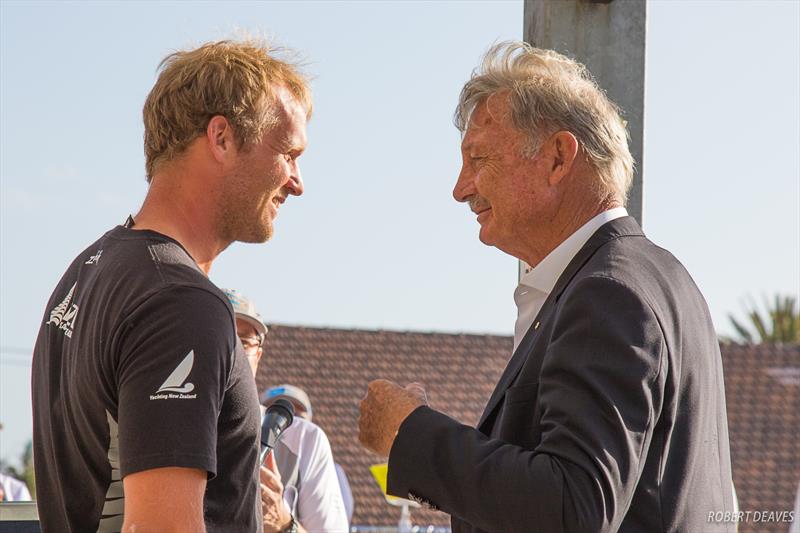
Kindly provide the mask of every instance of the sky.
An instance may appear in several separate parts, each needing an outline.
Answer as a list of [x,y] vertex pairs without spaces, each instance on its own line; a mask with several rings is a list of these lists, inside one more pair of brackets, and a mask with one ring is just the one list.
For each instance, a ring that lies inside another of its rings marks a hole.
[[[523,37],[523,2],[9,2],[0,2],[0,420],[0,458],[15,464],[30,436],[30,355],[51,291],[75,255],[138,208],[145,194],[141,107],[155,79],[159,60],[174,50],[247,33],[299,51],[313,80],[315,111],[308,129],[309,147],[300,160],[306,192],[282,205],[274,239],[265,245],[233,244],[215,263],[210,278],[219,286],[237,288],[254,300],[268,323],[349,328],[512,334],[515,317],[516,259],[479,243],[474,215],[450,196],[460,165],[459,134],[451,122],[458,93],[490,43]],[[653,241],[673,252],[688,268],[707,300],[719,333],[731,334],[727,313],[741,315],[744,299],[800,292],[800,4],[796,2],[655,2],[649,4],[645,111],[644,230]]]

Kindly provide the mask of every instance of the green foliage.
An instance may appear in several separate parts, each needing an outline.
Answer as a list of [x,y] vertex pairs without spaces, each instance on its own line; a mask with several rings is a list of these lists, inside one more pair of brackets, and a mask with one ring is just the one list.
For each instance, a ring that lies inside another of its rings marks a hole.
[[746,321],[740,321],[730,314],[728,316],[739,338],[732,341],[747,344],[766,344],[789,343],[800,343],[800,311],[798,311],[796,297],[776,295],[772,304],[765,299],[765,306],[766,312],[762,313],[752,301],[745,307]]
[[33,460],[33,454],[32,441],[29,441],[25,449],[22,460],[23,462],[23,480],[27,485],[32,498],[36,500],[36,490]]

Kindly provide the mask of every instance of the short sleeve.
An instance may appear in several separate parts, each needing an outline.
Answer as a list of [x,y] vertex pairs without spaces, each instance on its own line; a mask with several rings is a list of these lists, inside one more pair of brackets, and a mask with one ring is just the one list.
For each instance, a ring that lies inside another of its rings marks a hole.
[[206,470],[210,478],[216,475],[216,448],[218,419],[232,365],[235,342],[235,324],[230,310],[218,296],[204,289],[188,286],[170,286],[147,298],[125,321],[115,349],[118,359],[115,366],[118,391],[117,415],[120,465],[123,477],[134,472],[163,467],[182,467]]

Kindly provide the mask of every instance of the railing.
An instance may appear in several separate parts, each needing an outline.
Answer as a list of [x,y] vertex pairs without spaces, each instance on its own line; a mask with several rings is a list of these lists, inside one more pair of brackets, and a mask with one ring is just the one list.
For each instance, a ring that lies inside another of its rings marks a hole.
[[4,502],[0,504],[0,533],[40,533],[41,530],[39,525],[37,508],[35,502]]
[[431,525],[425,526],[412,526],[409,528],[402,528],[398,526],[381,526],[359,525],[353,525],[350,529],[350,533],[451,533],[451,527],[435,526]]

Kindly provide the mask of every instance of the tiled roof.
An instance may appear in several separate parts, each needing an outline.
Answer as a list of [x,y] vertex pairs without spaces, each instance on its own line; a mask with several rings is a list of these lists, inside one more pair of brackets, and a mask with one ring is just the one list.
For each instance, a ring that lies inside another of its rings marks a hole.
[[[800,478],[800,346],[761,345],[756,346],[722,345],[728,417],[734,480],[741,511],[788,511],[793,509]],[[788,531],[788,523],[740,523],[739,532],[758,531]]]
[[[270,325],[265,353],[257,377],[260,392],[269,386],[288,382],[301,387],[311,396],[315,422],[325,430],[331,442],[335,458],[347,472],[355,502],[353,525],[397,525],[400,511],[386,504],[368,470],[369,465],[382,462],[381,458],[363,449],[357,441],[358,404],[372,378],[387,378],[402,384],[416,381],[425,385],[432,406],[467,424],[475,424],[510,355],[513,338],[504,336],[331,329]],[[741,510],[792,510],[800,476],[800,384],[800,347],[722,345],[734,475]],[[414,524],[450,525],[447,514],[416,508],[411,514]],[[740,531],[787,530],[786,524],[740,524]]]

